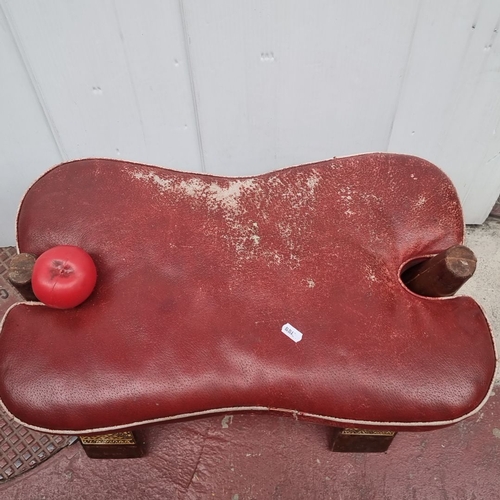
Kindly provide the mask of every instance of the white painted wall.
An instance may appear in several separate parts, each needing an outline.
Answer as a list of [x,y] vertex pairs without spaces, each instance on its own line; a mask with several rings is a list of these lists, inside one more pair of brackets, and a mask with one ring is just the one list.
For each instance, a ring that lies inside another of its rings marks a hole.
[[39,174],[60,161],[89,156],[117,157],[177,168],[231,175],[249,175],[293,164],[368,151],[392,151],[416,154],[437,163],[453,178],[463,202],[468,223],[482,223],[500,192],[500,43],[497,36],[500,22],[500,1],[496,0],[270,0],[43,0],[0,0],[0,245],[14,244],[14,215],[23,192]]

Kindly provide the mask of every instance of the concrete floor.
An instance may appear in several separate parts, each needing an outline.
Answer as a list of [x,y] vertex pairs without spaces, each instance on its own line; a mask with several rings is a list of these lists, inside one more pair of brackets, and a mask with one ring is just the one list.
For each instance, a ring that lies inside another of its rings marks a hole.
[[[261,499],[426,500],[500,500],[500,386],[498,386],[487,404],[476,416],[450,428],[422,433],[403,433],[398,435],[387,454],[334,454],[327,447],[329,428],[263,415],[240,415],[210,418],[149,427],[142,430],[141,435],[148,444],[148,455],[143,459],[98,461],[87,459],[79,443],[66,448],[31,472],[0,486],[0,498],[5,500],[58,499],[200,499],[211,498],[233,500]],[[489,219],[483,226],[467,228],[467,243],[478,256],[478,268],[475,276],[461,292],[473,296],[484,308],[500,343],[500,220]]]
[[[460,294],[465,295],[469,295],[475,299],[484,308],[496,338],[497,350],[500,345],[500,219],[489,218],[482,226],[472,226],[467,228],[466,245],[470,247],[475,253],[478,259],[476,273],[466,285],[461,289]],[[500,381],[500,373],[497,370],[496,380],[498,384]]]

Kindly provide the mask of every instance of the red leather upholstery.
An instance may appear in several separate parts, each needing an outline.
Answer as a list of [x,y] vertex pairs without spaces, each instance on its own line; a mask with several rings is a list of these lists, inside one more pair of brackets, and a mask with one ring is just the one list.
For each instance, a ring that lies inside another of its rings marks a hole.
[[[6,408],[25,424],[51,431],[92,432],[220,411],[268,410],[335,425],[381,426],[387,428],[431,428],[454,423],[478,409],[487,396],[494,376],[496,358],[490,330],[481,308],[470,298],[431,299],[413,295],[398,279],[402,266],[412,259],[432,254],[463,241],[463,220],[455,189],[441,170],[419,158],[391,154],[369,154],[304,165],[249,178],[229,178],[175,171],[114,160],[93,159],[74,161],[57,166],[39,179],[24,197],[18,219],[18,250],[38,254],[61,243],[80,246],[92,255],[99,271],[96,290],[82,306],[64,311],[33,304],[14,305],[4,319],[0,341],[0,396]],[[287,322],[304,334],[297,344],[280,331]]]

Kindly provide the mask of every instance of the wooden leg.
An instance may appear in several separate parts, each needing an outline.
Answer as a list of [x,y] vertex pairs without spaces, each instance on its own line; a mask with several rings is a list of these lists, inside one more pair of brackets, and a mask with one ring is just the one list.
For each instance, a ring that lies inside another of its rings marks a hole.
[[463,284],[474,275],[476,267],[476,258],[473,252],[467,247],[460,245],[455,245],[427,260],[409,268],[402,274],[401,279],[410,290],[419,295],[433,297],[442,297],[451,296],[458,291]]
[[338,428],[333,431],[333,438],[331,444],[331,450],[336,452],[363,453],[386,452],[395,436],[397,432],[381,430],[370,430],[350,428]]
[[143,445],[134,433],[130,431],[125,431],[116,433],[84,436],[80,436],[80,440],[86,453],[89,458],[98,459],[111,459],[138,458],[144,455]]
[[10,262],[8,274],[7,276],[12,285],[17,289],[26,300],[31,301],[35,301],[39,300],[35,296],[32,289],[31,279],[36,258],[34,255],[26,253],[22,253],[13,256]]

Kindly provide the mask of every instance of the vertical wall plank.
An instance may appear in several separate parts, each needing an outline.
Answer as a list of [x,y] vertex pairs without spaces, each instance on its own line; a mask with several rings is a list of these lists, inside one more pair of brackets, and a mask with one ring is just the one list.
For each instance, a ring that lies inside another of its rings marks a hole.
[[189,170],[199,170],[201,165],[182,32],[182,27],[178,3],[153,0],[146,2],[115,2],[111,0],[88,0],[84,2],[69,2],[62,0],[49,0],[41,3],[24,0],[4,0],[8,14],[14,24],[31,65],[43,98],[47,105],[66,157],[71,158],[89,156],[119,157]]
[[498,0],[376,0],[314,0],[310,2],[222,0],[199,2],[195,0],[88,0],[81,2],[62,0],[0,0],[0,53],[1,61],[0,130],[1,134],[0,181],[6,187],[0,202],[0,237],[11,243],[14,213],[22,190],[43,170],[60,160],[88,156],[118,157],[188,170],[202,170],[225,175],[249,175],[293,164],[375,150],[388,150],[421,155],[443,167],[458,187],[468,223],[482,223],[500,191],[500,42],[498,38],[500,7]]
[[338,155],[386,149],[410,47],[419,4],[417,0],[394,2],[387,0],[330,1],[298,2],[256,0],[252,2],[216,0],[209,2],[184,0],[206,165],[208,171],[221,174],[252,174],[291,164],[316,160]]
[[30,77],[0,4],[0,176],[0,246],[7,246],[15,244],[15,217],[19,203],[24,192],[35,179],[51,166],[61,161],[61,156],[53,137],[44,112],[39,102]]
[[389,150],[420,155],[438,164],[449,174],[456,186],[463,203],[468,223],[483,223],[500,192],[500,67],[500,40],[497,36],[500,22],[500,3],[493,1],[468,1],[444,0],[437,2],[425,0],[422,7],[389,146]]

